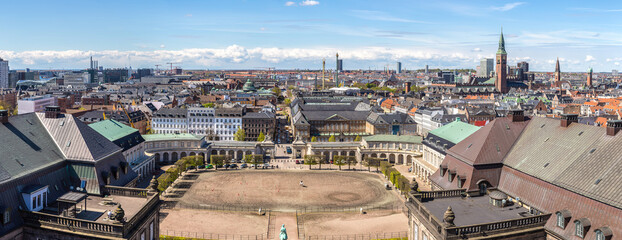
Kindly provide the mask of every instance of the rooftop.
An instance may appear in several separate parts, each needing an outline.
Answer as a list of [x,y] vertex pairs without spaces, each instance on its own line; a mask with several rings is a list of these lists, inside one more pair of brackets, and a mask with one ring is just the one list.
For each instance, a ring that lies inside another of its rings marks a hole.
[[450,206],[455,214],[456,218],[454,222],[457,227],[470,225],[474,225],[508,220],[525,217],[532,216],[527,209],[521,207],[516,205],[508,206],[502,208],[494,206],[489,202],[489,196],[484,196],[465,198],[458,197],[442,198],[437,198],[431,201],[423,202],[423,205],[438,219],[442,221],[443,218],[448,206]]
[[375,142],[399,142],[412,143],[419,144],[423,141],[421,136],[407,135],[372,135],[374,136],[369,136],[363,137],[364,140],[368,142],[372,141]]
[[114,120],[105,120],[103,121],[97,122],[88,125],[100,134],[101,134],[109,140],[114,141],[124,137],[138,131],[137,129],[133,128]]
[[146,141],[155,141],[174,140],[200,140],[204,138],[202,137],[197,135],[186,133],[181,133],[179,134],[152,134],[142,135],[142,136],[145,140]]
[[466,123],[456,120],[446,125],[431,131],[428,133],[439,137],[447,140],[455,144],[456,144],[480,129],[480,127]]

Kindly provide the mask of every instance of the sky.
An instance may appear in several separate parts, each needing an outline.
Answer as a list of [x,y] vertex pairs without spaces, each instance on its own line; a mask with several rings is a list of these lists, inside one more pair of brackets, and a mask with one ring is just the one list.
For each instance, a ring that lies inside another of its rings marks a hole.
[[229,0],[163,0],[133,1],[111,0],[104,1],[86,0],[64,1],[36,0],[2,1],[3,12],[0,16],[0,58],[8,60],[11,69],[83,69],[88,67],[90,55],[104,67],[154,68],[157,63],[162,68],[170,63],[185,69],[263,69],[267,68],[288,69],[321,69],[324,57],[328,69],[335,69],[335,54],[339,53],[344,69],[395,69],[397,60],[402,62],[402,69],[420,69],[427,65],[431,68],[476,68],[481,58],[493,58],[497,48],[501,27],[504,32],[509,63],[513,65],[521,61],[528,61],[532,71],[554,71],[555,58],[559,58],[562,71],[584,71],[590,67],[596,72],[608,72],[614,69],[622,69],[622,1],[548,0],[434,0]]

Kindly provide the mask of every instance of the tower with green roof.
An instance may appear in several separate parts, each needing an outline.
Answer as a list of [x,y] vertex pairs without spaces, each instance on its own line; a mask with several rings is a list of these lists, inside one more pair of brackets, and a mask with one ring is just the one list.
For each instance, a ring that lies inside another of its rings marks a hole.
[[508,93],[507,80],[507,53],[505,49],[505,43],[503,35],[503,31],[501,29],[501,33],[499,41],[499,45],[498,50],[496,54],[496,73],[495,88],[501,93]]

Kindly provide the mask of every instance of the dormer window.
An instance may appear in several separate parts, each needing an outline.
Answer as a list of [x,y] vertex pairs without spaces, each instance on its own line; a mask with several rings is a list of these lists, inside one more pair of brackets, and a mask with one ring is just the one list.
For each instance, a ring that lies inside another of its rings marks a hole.
[[585,233],[588,231],[590,226],[591,226],[591,222],[586,218],[583,218],[579,219],[574,222],[575,226],[575,235],[578,237],[583,238],[585,237]]
[[584,237],[584,232],[582,231],[584,231],[582,223],[578,221],[576,221],[575,224],[575,235],[582,238]]
[[2,224],[5,225],[11,222],[11,209],[8,207],[3,210]]

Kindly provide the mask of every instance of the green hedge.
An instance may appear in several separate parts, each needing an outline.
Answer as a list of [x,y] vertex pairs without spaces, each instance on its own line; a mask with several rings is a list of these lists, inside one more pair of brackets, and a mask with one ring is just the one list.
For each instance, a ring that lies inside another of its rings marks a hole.
[[161,240],[208,240],[206,239],[198,238],[194,238],[182,237],[172,236],[160,235],[159,238]]

